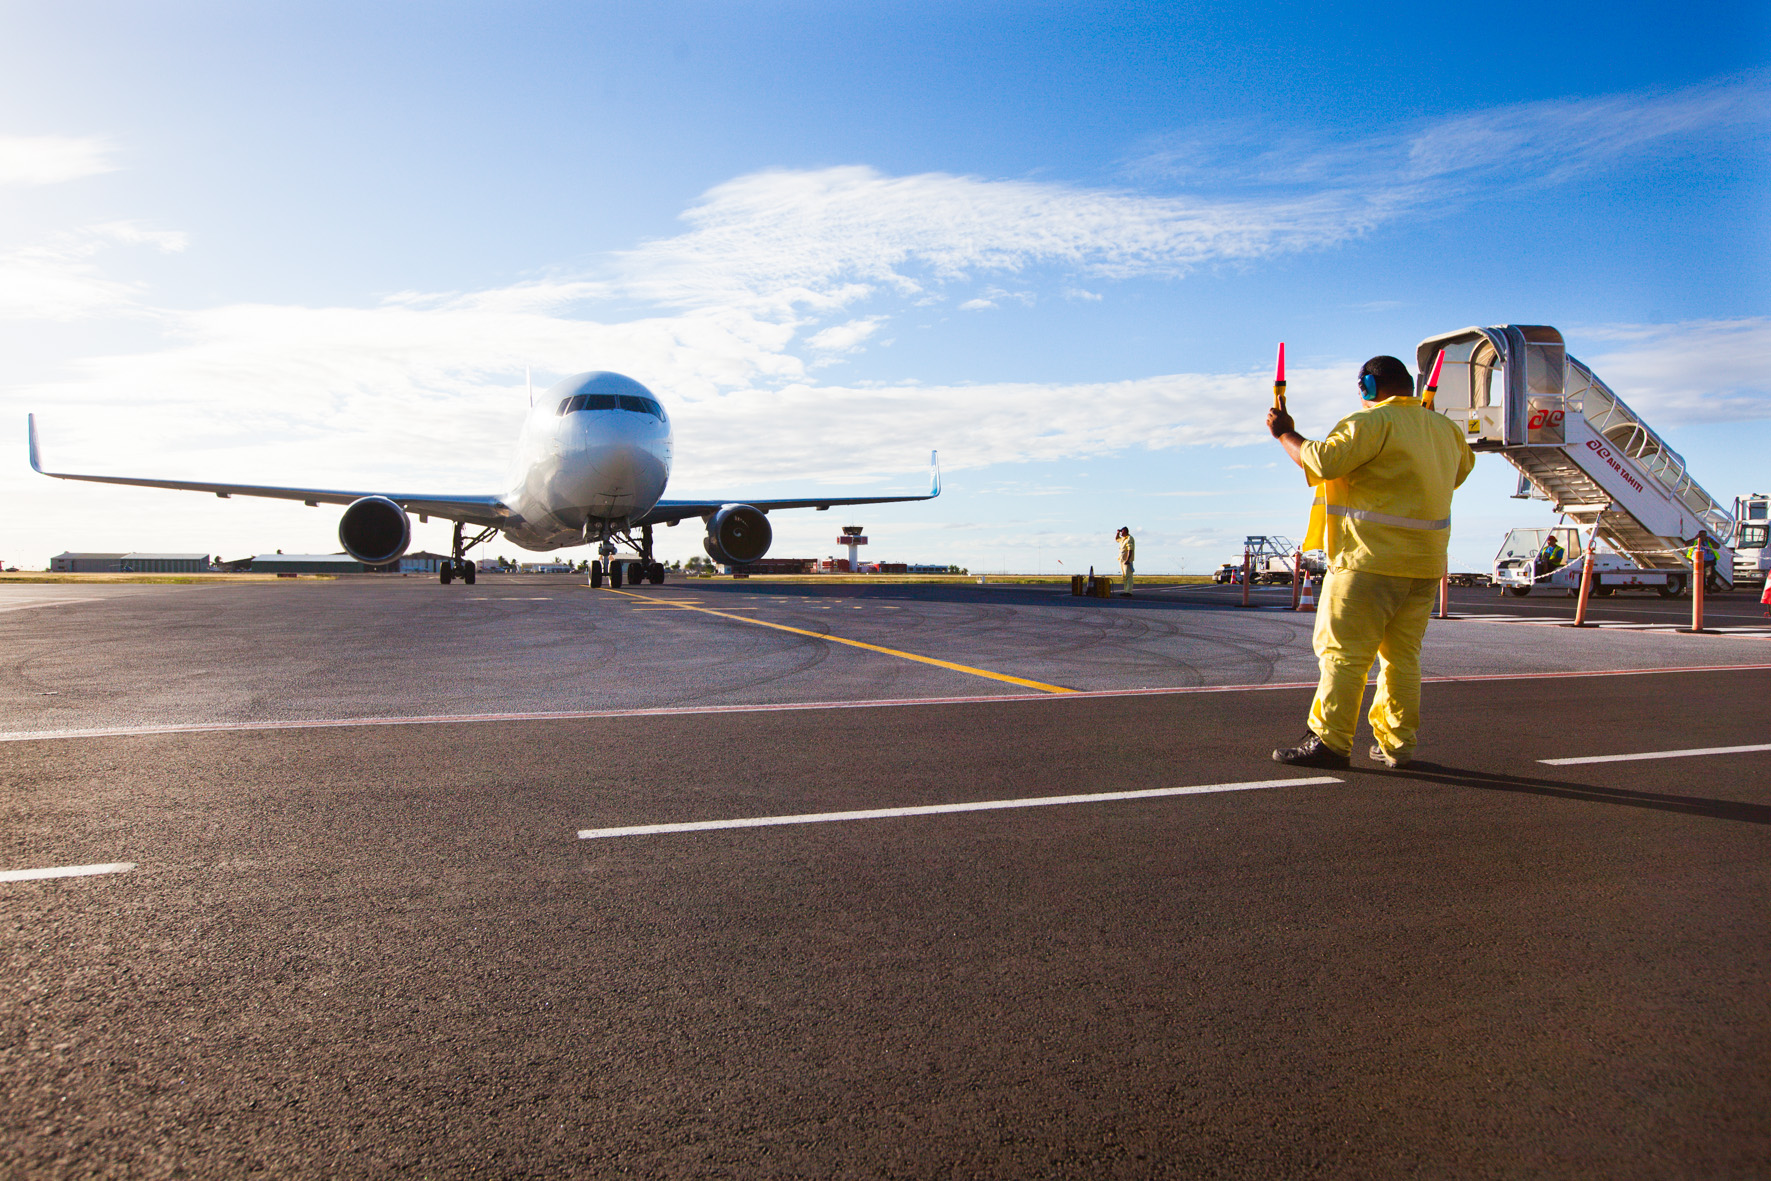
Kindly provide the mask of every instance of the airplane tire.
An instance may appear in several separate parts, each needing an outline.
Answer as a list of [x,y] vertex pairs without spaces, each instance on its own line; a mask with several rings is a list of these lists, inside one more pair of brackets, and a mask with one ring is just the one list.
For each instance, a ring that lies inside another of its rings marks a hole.
[[604,577],[603,571],[600,563],[593,563],[590,568],[590,580],[589,585],[593,588],[599,588],[603,585]]
[[621,588],[623,581],[623,563],[611,561],[608,573],[608,584],[611,589]]
[[450,585],[453,580],[453,570],[452,563],[447,562],[439,563],[439,580],[442,585]]
[[475,566],[470,562],[463,565],[462,576],[463,580],[466,585],[475,585],[477,572]]
[[652,585],[662,585],[665,581],[665,568],[660,564],[655,564],[651,572],[649,580]]

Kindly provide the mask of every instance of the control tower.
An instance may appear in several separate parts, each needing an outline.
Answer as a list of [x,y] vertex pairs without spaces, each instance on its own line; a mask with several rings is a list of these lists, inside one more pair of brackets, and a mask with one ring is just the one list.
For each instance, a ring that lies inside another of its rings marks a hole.
[[854,573],[859,571],[858,554],[858,547],[867,544],[869,539],[864,534],[864,527],[859,525],[844,525],[842,529],[842,535],[837,540],[837,545],[846,545],[848,549],[849,571]]

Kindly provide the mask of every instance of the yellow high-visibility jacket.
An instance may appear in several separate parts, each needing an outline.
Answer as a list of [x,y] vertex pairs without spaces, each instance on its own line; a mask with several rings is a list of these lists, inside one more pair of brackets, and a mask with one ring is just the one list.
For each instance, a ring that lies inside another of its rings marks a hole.
[[1135,540],[1128,535],[1119,539],[1119,551],[1120,563],[1125,564],[1133,562],[1135,555]]
[[1322,441],[1306,441],[1300,450],[1309,484],[1317,490],[1304,549],[1326,549],[1331,570],[1357,570],[1402,577],[1438,578],[1446,572],[1452,494],[1473,469],[1474,457],[1460,425],[1411,397],[1397,397],[1375,402],[1345,417]]

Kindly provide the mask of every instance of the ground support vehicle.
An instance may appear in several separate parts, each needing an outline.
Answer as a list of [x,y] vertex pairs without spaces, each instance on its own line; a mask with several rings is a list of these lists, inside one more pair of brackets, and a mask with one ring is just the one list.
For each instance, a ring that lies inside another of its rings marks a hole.
[[1771,524],[1771,497],[1762,492],[1735,499],[1734,504],[1736,531],[1729,544],[1734,552],[1734,581],[1762,584],[1771,570],[1771,545],[1767,545]]
[[[1299,553],[1297,546],[1288,538],[1276,535],[1253,535],[1245,538],[1245,551],[1249,556],[1252,573],[1252,582],[1257,585],[1264,583],[1290,585],[1294,578],[1293,569]],[[1325,551],[1315,550],[1302,553],[1302,571],[1319,580],[1326,570],[1327,564]]]
[[[1553,528],[1520,528],[1509,532],[1494,560],[1493,583],[1514,595],[1524,596],[1534,592],[1560,591],[1572,595],[1579,592],[1584,562],[1584,543],[1579,529],[1562,526]],[[1688,573],[1641,567],[1618,554],[1595,547],[1592,595],[1609,596],[1620,590],[1651,590],[1666,598],[1683,594],[1688,589]],[[1566,553],[1565,562],[1551,570],[1542,570],[1537,559],[1550,535],[1554,534]]]

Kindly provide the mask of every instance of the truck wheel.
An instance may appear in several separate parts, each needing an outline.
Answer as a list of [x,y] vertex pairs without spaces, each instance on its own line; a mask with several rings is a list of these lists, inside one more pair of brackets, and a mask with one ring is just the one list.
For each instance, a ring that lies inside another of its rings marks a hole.
[[1529,595],[1531,587],[1508,587],[1510,593],[1516,596],[1523,597]]

